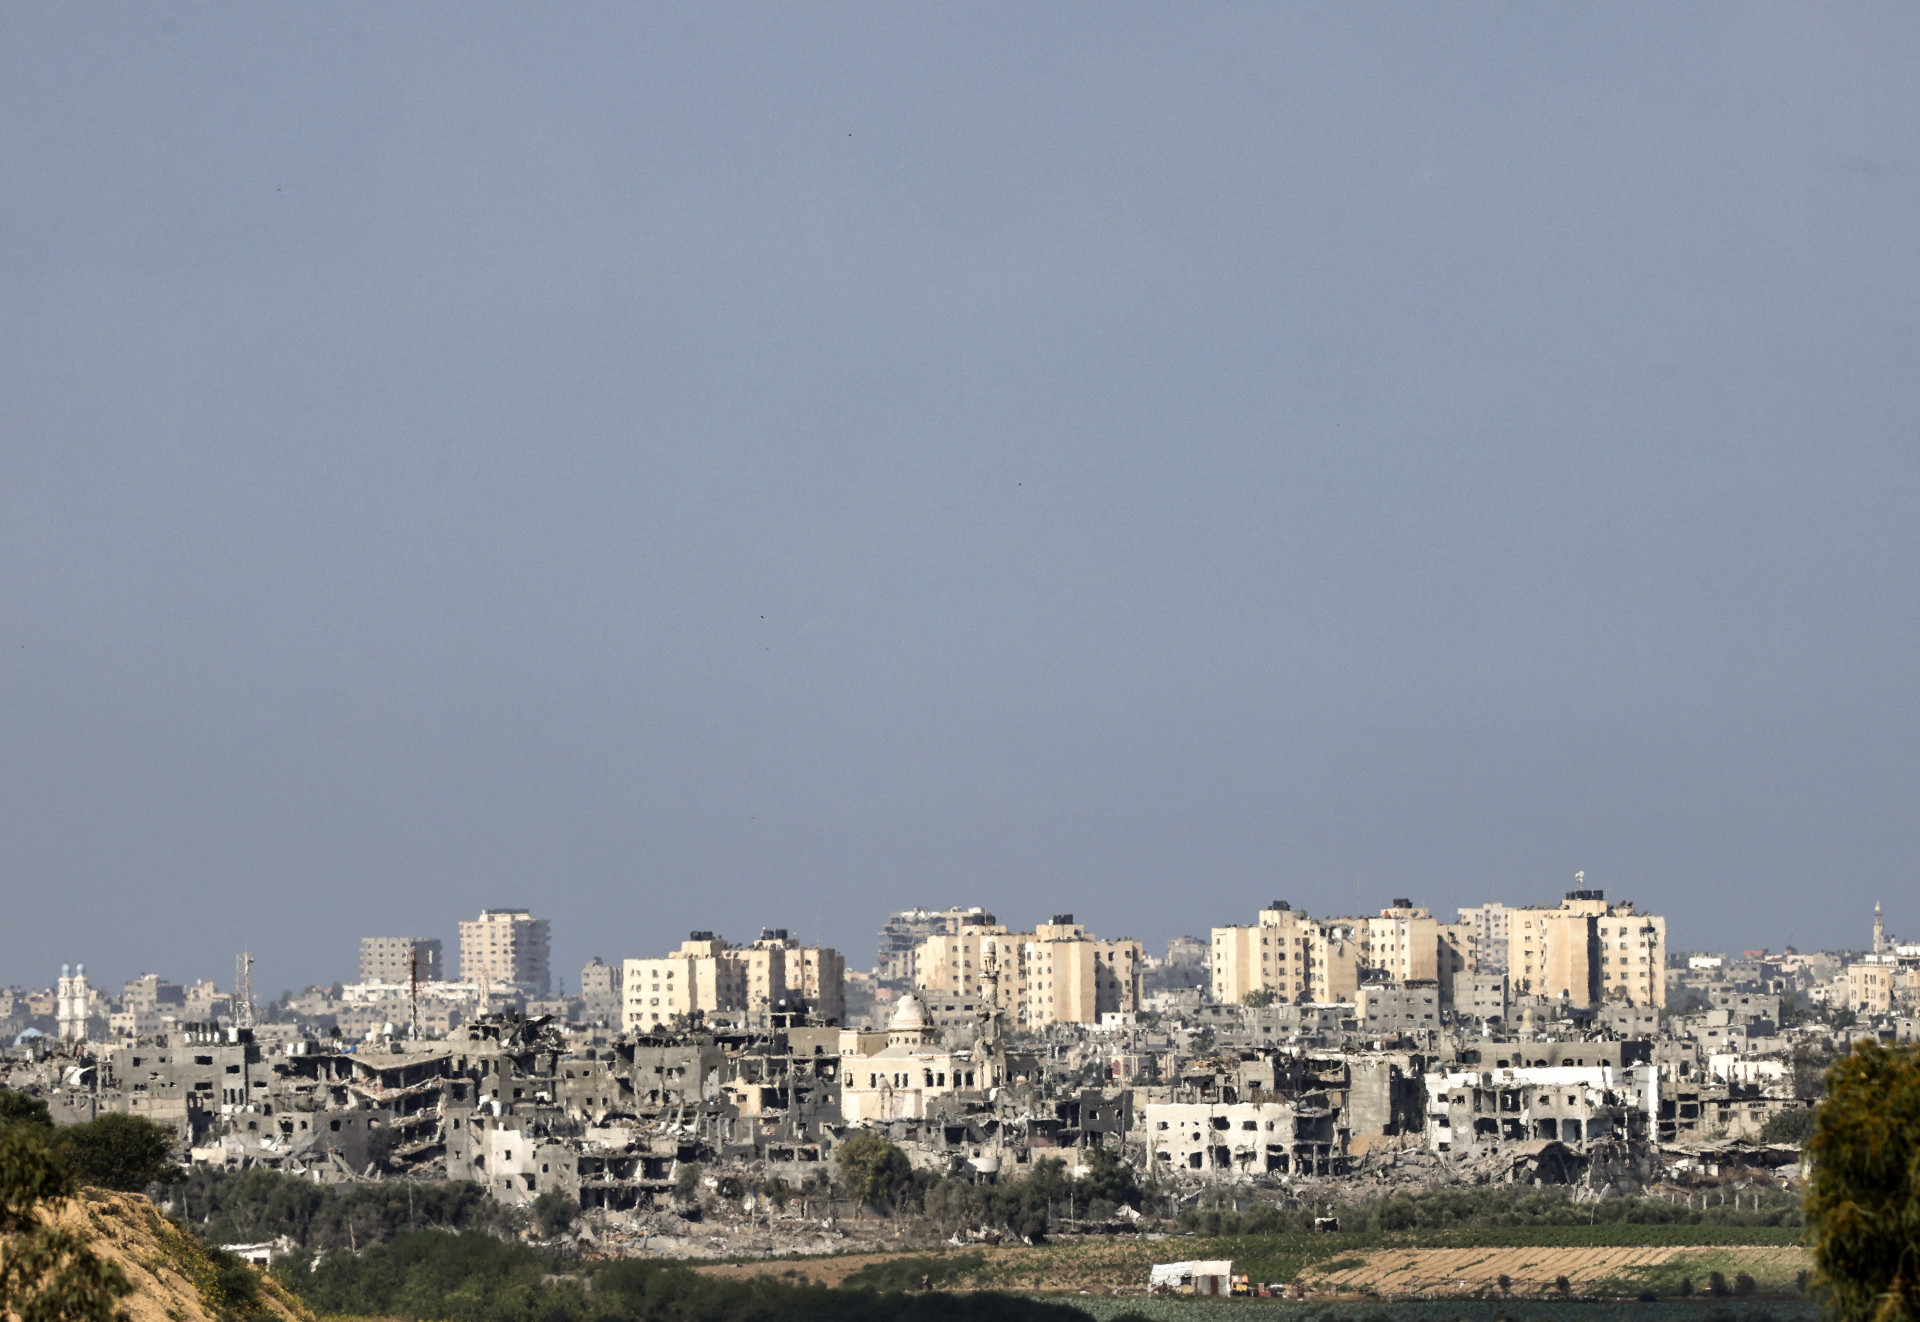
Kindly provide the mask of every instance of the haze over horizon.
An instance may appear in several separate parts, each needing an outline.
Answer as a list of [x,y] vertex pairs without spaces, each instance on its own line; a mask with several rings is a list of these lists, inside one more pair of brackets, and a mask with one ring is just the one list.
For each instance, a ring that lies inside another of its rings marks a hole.
[[785,926],[866,966],[888,909],[977,903],[1022,926],[1058,910],[1154,946],[1285,898],[1316,913],[1557,899],[1574,877],[1670,916],[1672,948],[1862,947],[1876,899],[1894,932],[1919,934],[1920,634],[1920,12],[1903,7],[795,7],[319,8],[0,6],[0,651],[0,984],[44,987],[71,960],[108,986],[143,971],[228,982],[244,947],[265,993],[350,976],[361,935],[440,936],[483,907],[523,906],[553,921],[555,970],[571,988],[586,957],[662,954],[690,930]]

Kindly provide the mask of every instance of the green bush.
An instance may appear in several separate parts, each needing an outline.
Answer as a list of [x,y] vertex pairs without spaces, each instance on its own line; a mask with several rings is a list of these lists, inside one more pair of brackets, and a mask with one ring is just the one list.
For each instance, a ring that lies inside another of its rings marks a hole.
[[1807,1107],[1777,1112],[1766,1121],[1759,1134],[1759,1141],[1768,1144],[1804,1144],[1812,1135],[1817,1124],[1816,1108]]
[[36,1128],[52,1129],[49,1106],[43,1099],[13,1090],[0,1089],[0,1127],[21,1124]]
[[580,1217],[581,1209],[578,1199],[558,1189],[550,1189],[540,1194],[534,1201],[532,1208],[534,1219],[542,1234],[549,1239],[559,1236],[570,1228]]
[[913,1185],[913,1172],[907,1156],[900,1148],[876,1134],[863,1131],[850,1137],[839,1145],[835,1158],[839,1174],[849,1196],[857,1202],[877,1207],[890,1206]]
[[139,1116],[108,1113],[82,1124],[57,1128],[51,1138],[54,1153],[79,1184],[117,1191],[139,1192],[154,1184],[172,1182],[181,1174],[172,1159],[179,1142],[173,1129]]
[[231,1172],[195,1167],[184,1181],[169,1188],[176,1212],[204,1238],[214,1242],[260,1242],[286,1236],[305,1249],[328,1253],[369,1247],[414,1229],[501,1231],[515,1225],[519,1214],[493,1201],[480,1185],[464,1181],[409,1182],[405,1180],[330,1186],[262,1169]]
[[581,1266],[587,1277],[552,1277],[553,1263],[530,1248],[474,1233],[419,1232],[360,1254],[330,1256],[316,1271],[287,1270],[279,1277],[317,1313],[420,1319],[424,1322],[713,1322],[1033,1322],[1087,1322],[1083,1312],[1064,1306],[996,1294],[891,1293],[791,1284],[764,1276],[741,1282],[712,1277],[646,1258]]
[[1909,1322],[1920,1315],[1920,1186],[1920,1050],[1908,1046],[1889,1050],[1867,1042],[1832,1067],[1825,1079],[1827,1099],[1820,1107],[1818,1127],[1805,1146],[1813,1167],[1807,1195],[1809,1238],[1819,1279],[1834,1317],[1850,1322],[1871,1318],[1884,1322]]

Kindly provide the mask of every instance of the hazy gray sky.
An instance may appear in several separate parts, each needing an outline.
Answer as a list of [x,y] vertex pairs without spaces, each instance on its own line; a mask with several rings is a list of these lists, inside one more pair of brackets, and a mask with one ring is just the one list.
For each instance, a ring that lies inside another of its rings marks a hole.
[[231,977],[233,951],[251,946],[266,991],[350,975],[361,934],[453,935],[458,917],[510,903],[550,916],[567,985],[586,957],[660,953],[693,927],[819,935],[865,966],[888,907],[981,902],[1017,924],[1069,909],[1099,932],[1161,941],[1287,898],[1312,910],[1555,899],[1573,876],[1671,914],[1676,947],[1862,943],[1876,897],[1896,931],[1919,933],[1920,9],[1727,6],[5,5],[0,44],[0,981],[43,986],[71,959],[103,976]]

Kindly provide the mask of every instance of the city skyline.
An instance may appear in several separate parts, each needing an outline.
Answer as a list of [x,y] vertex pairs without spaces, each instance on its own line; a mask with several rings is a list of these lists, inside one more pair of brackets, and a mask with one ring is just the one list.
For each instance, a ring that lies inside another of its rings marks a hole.
[[[269,970],[254,977],[255,1000],[265,1002],[281,992],[300,993],[310,988],[364,980],[369,960],[383,957],[391,963],[405,958],[384,951],[377,955],[368,953],[376,945],[397,946],[410,940],[433,948],[431,962],[423,955],[421,980],[481,984],[487,980],[467,977],[460,959],[458,933],[473,921],[456,915],[445,924],[455,935],[451,940],[425,934],[363,933],[329,976],[289,981],[274,979]],[[790,929],[748,924],[735,933],[716,928],[698,928],[675,934],[662,932],[621,945],[602,939],[600,946],[576,959],[569,955],[550,957],[551,987],[544,991],[522,988],[535,995],[579,996],[579,971],[597,959],[617,969],[623,961],[660,955],[687,938],[717,940],[744,948],[778,930],[783,940]],[[1598,887],[1499,899],[1448,908],[1423,903],[1419,897],[1397,897],[1371,908],[1319,909],[1304,902],[1279,901],[1320,922],[1370,919],[1408,906],[1427,912],[1443,925],[1456,919],[1469,924],[1477,908],[1552,909],[1576,895],[1602,896],[1608,893]],[[1675,941],[1662,929],[1661,950],[1670,957],[1691,954],[1730,957],[1824,950],[1876,954],[1883,937],[1890,946],[1901,916],[1886,917],[1884,905],[1876,903],[1847,940],[1825,946],[1789,941],[1769,947],[1747,947],[1724,943]],[[86,960],[64,959],[59,972],[92,964],[91,982],[97,991],[141,978],[173,979],[182,987],[202,980],[231,991],[221,976],[236,965],[231,954],[219,968],[180,969],[151,962],[123,971]],[[1139,944],[1150,962],[1160,963],[1170,943],[1187,937],[1205,945],[1209,932],[1219,933],[1223,924],[1245,923],[1249,913],[1224,912],[1204,914],[1194,929],[1146,939],[1115,930],[1108,935]],[[877,955],[873,964],[866,963],[875,941],[872,931],[844,946],[818,940],[794,930],[792,943],[838,950],[847,970],[889,976]],[[958,905],[943,912],[971,912],[996,925],[992,930],[1018,932],[1045,924],[1046,912],[1022,919],[1017,908],[1009,907],[1010,922],[983,905]],[[0,987],[23,991],[53,986],[53,974],[36,979],[30,975],[10,980],[0,976]],[[1631,906],[1641,914],[1658,912],[1646,903],[1613,896],[1611,907]],[[530,914],[525,906],[494,906],[480,911],[483,919],[490,914]],[[533,915],[533,922],[545,932],[551,921],[543,915]],[[889,921],[915,911],[911,908],[882,915]],[[441,953],[443,946],[455,952],[455,960],[449,963]],[[1087,910],[1089,921],[1104,927],[1095,910]],[[1581,872],[1571,879],[1585,888],[1589,879]],[[1074,915],[1051,912],[1051,918],[1072,920]],[[502,990],[513,987],[511,979],[498,979]],[[879,938],[884,948],[889,936],[883,927]],[[1268,902],[1262,901],[1248,909],[1266,910]],[[1498,941],[1503,950],[1508,937],[1502,932]]]

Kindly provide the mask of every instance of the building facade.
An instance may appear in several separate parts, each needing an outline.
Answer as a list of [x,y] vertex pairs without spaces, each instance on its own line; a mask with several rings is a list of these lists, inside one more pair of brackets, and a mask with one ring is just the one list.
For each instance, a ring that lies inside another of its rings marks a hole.
[[551,993],[550,952],[550,927],[547,920],[534,918],[524,909],[484,909],[478,919],[460,922],[461,981],[489,986],[511,986],[529,995],[545,996]]
[[1527,908],[1510,911],[1507,971],[1512,992],[1517,995],[1539,995],[1584,1005],[1619,999],[1634,1004],[1665,1006],[1666,922],[1663,916],[1640,914],[1632,903],[1609,904],[1600,890],[1578,889],[1567,892],[1558,908]]
[[441,940],[414,937],[368,937],[361,939],[358,982],[407,984],[416,978],[420,981],[439,981],[445,977]]
[[[1256,925],[1213,928],[1213,989],[1216,1000],[1245,1004],[1250,998],[1285,1003],[1353,1003],[1366,962],[1365,942],[1369,919],[1337,919],[1318,921],[1281,900],[1260,911]],[[1405,939],[1398,923],[1382,928],[1383,944],[1391,933],[1395,944]]]
[[916,985],[943,1005],[991,1005],[1016,1025],[1039,1027],[1057,1023],[1099,1024],[1103,1015],[1138,1013],[1145,951],[1139,942],[1131,939],[1104,940],[1090,934],[1068,914],[1055,914],[1052,922],[1037,925],[1032,933],[1009,933],[999,926],[971,926],[955,934],[926,938],[915,957]]

